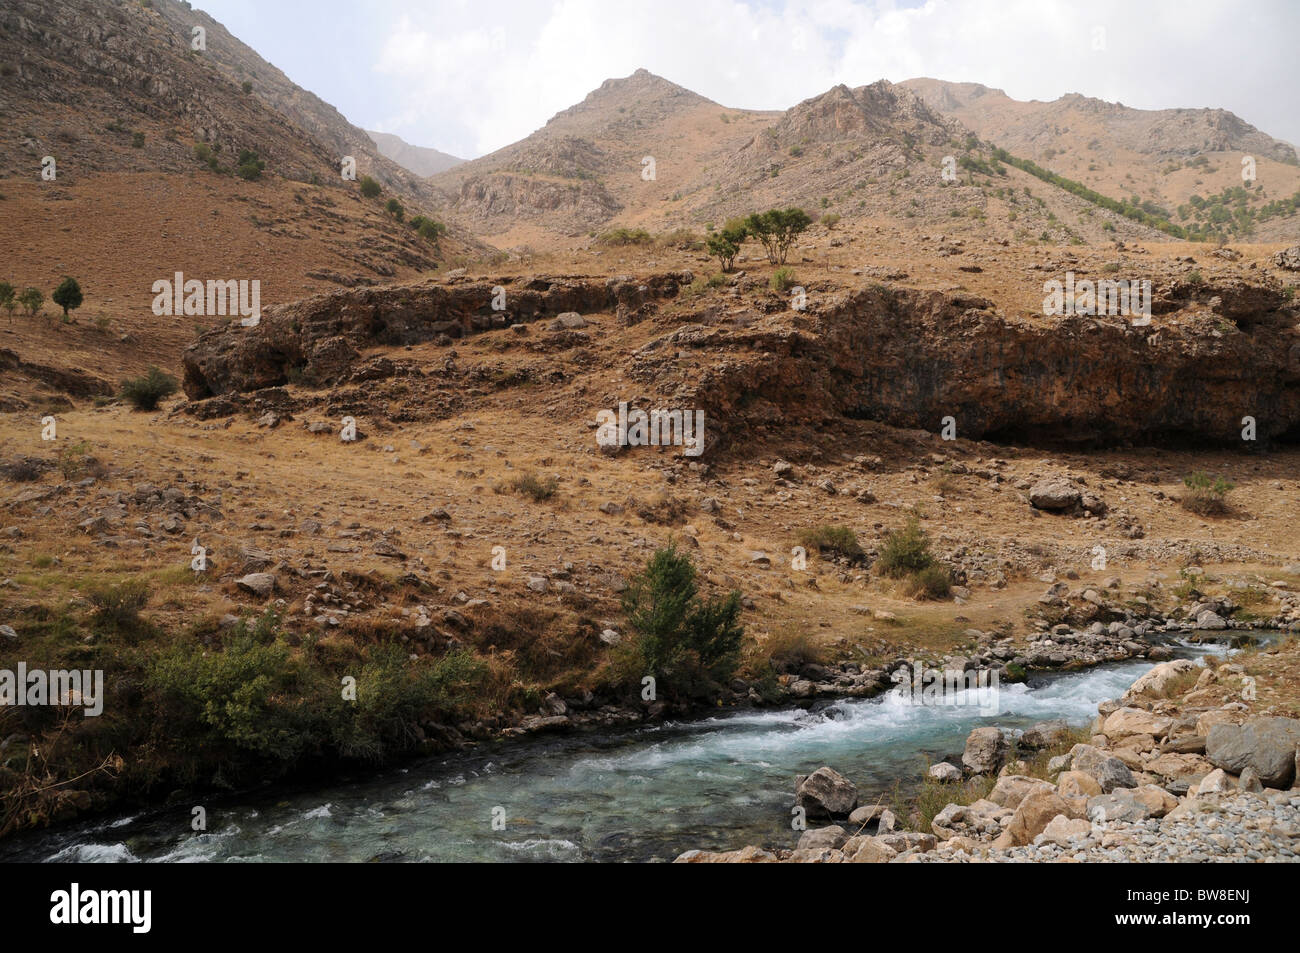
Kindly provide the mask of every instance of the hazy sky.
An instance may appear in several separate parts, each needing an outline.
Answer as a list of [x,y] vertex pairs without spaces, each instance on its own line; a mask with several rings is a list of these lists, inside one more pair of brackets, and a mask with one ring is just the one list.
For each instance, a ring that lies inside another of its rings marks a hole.
[[194,0],[298,84],[321,96],[359,126],[398,134],[408,141],[472,159],[530,134],[557,112],[579,101],[603,81],[643,67],[729,107],[783,109],[842,82],[850,86],[922,76],[984,83],[1019,99],[1051,99],[1072,91],[1141,108],[1222,107],[1276,137],[1300,145],[1300,0],[931,0],[923,3],[863,0]]

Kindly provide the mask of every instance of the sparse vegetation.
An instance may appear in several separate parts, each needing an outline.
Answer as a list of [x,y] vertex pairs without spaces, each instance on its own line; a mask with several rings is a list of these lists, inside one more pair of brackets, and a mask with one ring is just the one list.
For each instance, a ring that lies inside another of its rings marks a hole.
[[156,411],[159,401],[175,393],[178,389],[177,381],[156,367],[150,367],[143,376],[123,381],[121,391],[121,397],[129,402],[137,411]]
[[34,317],[38,314],[42,307],[44,302],[44,294],[38,289],[34,287],[28,287],[18,296],[18,300],[30,317]]
[[399,200],[395,198],[390,198],[386,204],[386,210],[399,223],[403,221],[405,213],[404,208]]
[[696,698],[711,697],[735,672],[739,664],[744,628],[739,622],[742,595],[736,590],[719,599],[703,599],[698,594],[697,571],[689,556],[670,545],[654,552],[644,569],[630,581],[622,603],[631,635],[620,645],[627,681],[638,686],[643,675],[655,677],[658,692]]
[[364,175],[361,179],[359,185],[362,196],[368,198],[374,198],[381,194],[383,188],[378,181],[368,175]]
[[852,528],[845,526],[822,526],[804,529],[798,536],[799,543],[809,551],[817,551],[846,559],[853,563],[861,563],[865,558],[865,553],[858,540],[856,532]]
[[515,479],[510,485],[515,492],[528,496],[535,502],[543,502],[552,498],[557,492],[559,485],[558,480],[553,477],[542,479],[530,472]]
[[749,215],[744,222],[747,233],[755,238],[763,245],[770,263],[777,265],[785,264],[789,250],[799,235],[812,224],[812,220],[803,209],[794,207],[783,209],[775,209]]
[[641,229],[616,228],[599,234],[595,240],[598,245],[617,246],[651,244],[654,240],[652,235],[648,231]]
[[782,267],[775,270],[771,276],[769,282],[771,289],[778,293],[782,293],[798,284],[798,279],[792,268]]
[[1227,494],[1235,488],[1234,484],[1219,476],[1212,477],[1205,473],[1198,471],[1184,477],[1183,481],[1185,488],[1180,497],[1180,503],[1183,508],[1200,515],[1219,515],[1228,512]]

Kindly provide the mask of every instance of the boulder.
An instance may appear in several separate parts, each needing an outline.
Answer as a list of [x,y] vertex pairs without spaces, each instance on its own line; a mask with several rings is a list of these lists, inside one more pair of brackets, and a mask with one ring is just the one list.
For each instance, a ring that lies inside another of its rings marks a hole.
[[1092,775],[1082,771],[1066,771],[1059,776],[1057,784],[1058,793],[1063,797],[1095,797],[1103,794],[1100,784]]
[[1062,743],[1069,737],[1070,731],[1069,725],[1063,720],[1056,720],[1035,724],[1024,732],[1020,740],[1020,745],[1025,748],[1040,749],[1051,747]]
[[1068,848],[1072,840],[1086,838],[1091,832],[1091,825],[1088,820],[1081,818],[1070,818],[1062,814],[1051,819],[1039,836],[1038,843],[1054,843],[1064,848]]
[[1197,668],[1196,662],[1185,659],[1179,659],[1160,663],[1137,679],[1129,688],[1121,700],[1121,705],[1130,705],[1136,699],[1162,699],[1167,697],[1166,693],[1172,680],[1183,673]]
[[858,804],[858,793],[855,785],[832,768],[823,766],[807,776],[796,778],[795,804],[804,809],[809,818],[823,818],[848,816]]
[[931,766],[928,771],[928,775],[933,778],[942,783],[954,783],[959,782],[962,778],[962,773],[960,769],[946,762],[941,762]]
[[994,727],[982,727],[972,730],[967,739],[962,759],[963,764],[972,772],[978,774],[987,774],[996,771],[1005,758],[1007,747],[1006,741],[1000,730]]
[[773,863],[778,862],[777,856],[770,851],[754,846],[747,846],[736,851],[724,852],[712,852],[697,850],[686,851],[675,859],[673,863]]
[[1173,719],[1167,716],[1157,715],[1139,708],[1122,707],[1107,716],[1103,724],[1101,733],[1113,740],[1130,736],[1147,735],[1156,738],[1165,737],[1173,723]]
[[[886,863],[893,859],[899,853],[896,849],[881,842],[878,837],[853,838],[860,843],[856,849],[849,857],[849,863]],[[845,853],[848,854],[847,844]]]
[[248,573],[236,581],[238,587],[260,598],[268,598],[274,591],[276,584],[275,574],[263,572]]
[[839,849],[848,839],[848,832],[843,828],[837,825],[811,829],[804,832],[798,842],[796,850],[806,850]]
[[1239,775],[1248,767],[1253,768],[1262,784],[1274,788],[1289,788],[1296,777],[1295,756],[1300,744],[1300,720],[1273,716],[1264,716],[1252,719],[1243,725],[1219,724],[1210,728],[1206,742],[1206,756],[1209,761],[1228,772]]
[[1043,832],[1052,819],[1060,815],[1072,818],[1082,816],[1073,805],[1049,787],[1045,790],[1037,790],[1027,795],[1020,803],[1004,831],[994,842],[995,847],[1003,848],[1029,845],[1037,835]]
[[1029,501],[1034,508],[1047,511],[1065,511],[1075,506],[1080,502],[1081,492],[1077,486],[1063,477],[1055,476],[1041,479],[1029,490]]
[[1091,745],[1080,744],[1073,747],[1070,753],[1072,770],[1081,771],[1090,775],[1098,782],[1104,793],[1109,793],[1117,788],[1128,788],[1136,786],[1136,782],[1130,769],[1122,760]]
[[1134,789],[1119,789],[1111,793],[1090,798],[1087,807],[1088,817],[1095,822],[1120,821],[1132,822],[1165,816],[1178,805],[1178,799],[1164,789],[1154,785],[1147,785]]
[[1006,775],[998,779],[987,799],[995,804],[1005,808],[1014,809],[1030,794],[1036,791],[1051,791],[1055,790],[1053,785],[1046,781],[1019,775]]

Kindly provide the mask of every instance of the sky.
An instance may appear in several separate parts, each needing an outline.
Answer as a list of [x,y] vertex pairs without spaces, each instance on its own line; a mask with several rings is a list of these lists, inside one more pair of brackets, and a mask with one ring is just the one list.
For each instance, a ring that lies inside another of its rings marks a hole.
[[1071,91],[1140,108],[1213,107],[1227,109],[1274,137],[1300,145],[1300,1],[1291,0],[930,0],[921,3],[884,0],[194,0],[202,8],[297,83],[336,107],[354,124],[465,158],[475,158],[528,136],[556,113],[580,101],[607,78],[625,76],[642,67],[733,109],[784,109],[841,83],[854,87],[884,78],[895,82],[919,76],[985,84],[1018,99],[1050,100]]

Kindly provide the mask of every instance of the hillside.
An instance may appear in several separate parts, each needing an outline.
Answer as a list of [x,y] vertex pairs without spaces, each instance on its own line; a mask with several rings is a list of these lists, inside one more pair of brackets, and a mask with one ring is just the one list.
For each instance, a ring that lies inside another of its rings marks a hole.
[[427,177],[461,164],[464,160],[432,148],[411,145],[396,135],[367,130],[367,134],[384,156],[416,175]]
[[[385,195],[369,200],[340,175],[339,150],[357,144],[358,176],[369,168],[401,194],[410,214],[433,211],[433,197],[421,180],[377,155],[366,137],[324,104],[295,87],[212,21],[170,0],[152,5],[75,0],[19,1],[0,8],[0,107],[7,119],[0,137],[0,245],[6,249],[1,280],[45,292],[44,316],[0,327],[0,346],[18,355],[18,374],[7,374],[0,400],[11,410],[52,397],[43,381],[22,367],[72,368],[93,378],[92,393],[114,389],[119,377],[154,364],[172,368],[197,328],[213,324],[211,316],[157,317],[152,312],[152,283],[180,271],[191,278],[259,280],[262,306],[293,300],[316,291],[422,275],[489,249],[457,227],[436,243],[384,212]],[[67,324],[55,322],[48,295],[65,274],[78,278],[86,299]],[[207,25],[207,50],[190,50],[190,21]],[[242,155],[254,154],[262,169],[236,174]],[[54,179],[41,178],[46,155],[54,160]],[[238,82],[240,74],[255,83],[247,93]]]
[[[1269,203],[1294,199],[1300,191],[1300,168],[1295,147],[1273,138],[1228,111],[1212,108],[1143,110],[1072,93],[1050,102],[1014,100],[1002,91],[973,83],[956,83],[920,78],[901,83],[921,96],[935,111],[959,121],[985,140],[1114,198],[1138,197],[1165,209],[1173,222],[1186,226],[1198,223],[1224,228],[1229,236],[1267,242],[1300,238],[1299,199],[1280,210]],[[1256,185],[1243,190],[1242,160],[1245,155],[1255,160]]]

